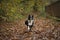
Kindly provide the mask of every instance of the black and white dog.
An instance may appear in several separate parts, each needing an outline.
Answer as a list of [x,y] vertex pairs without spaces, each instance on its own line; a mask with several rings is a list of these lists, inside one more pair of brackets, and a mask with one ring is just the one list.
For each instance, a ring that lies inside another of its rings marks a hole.
[[32,28],[34,23],[34,19],[33,15],[28,15],[28,18],[25,22],[26,26],[27,24],[28,31],[31,31],[31,27]]

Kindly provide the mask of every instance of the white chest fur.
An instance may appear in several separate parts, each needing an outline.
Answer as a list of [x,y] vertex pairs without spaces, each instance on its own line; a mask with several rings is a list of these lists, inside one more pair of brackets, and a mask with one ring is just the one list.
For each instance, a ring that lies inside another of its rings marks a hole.
[[32,25],[34,20],[28,20],[28,25]]

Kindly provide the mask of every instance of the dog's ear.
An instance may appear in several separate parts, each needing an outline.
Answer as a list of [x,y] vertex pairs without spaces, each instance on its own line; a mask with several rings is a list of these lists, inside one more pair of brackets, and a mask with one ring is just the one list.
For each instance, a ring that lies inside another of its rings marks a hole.
[[33,14],[32,17],[34,17]]
[[29,13],[28,18],[29,21],[31,17],[31,16]]
[[33,15],[32,15],[33,17],[35,16]]
[[28,17],[32,16],[30,15],[29,13]]
[[34,18],[34,16],[32,14],[31,17],[32,21]]

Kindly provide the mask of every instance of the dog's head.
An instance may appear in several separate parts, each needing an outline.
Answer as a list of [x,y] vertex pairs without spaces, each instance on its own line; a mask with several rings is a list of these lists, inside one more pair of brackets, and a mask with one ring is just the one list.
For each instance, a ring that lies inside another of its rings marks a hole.
[[28,20],[33,20],[33,15],[28,15]]

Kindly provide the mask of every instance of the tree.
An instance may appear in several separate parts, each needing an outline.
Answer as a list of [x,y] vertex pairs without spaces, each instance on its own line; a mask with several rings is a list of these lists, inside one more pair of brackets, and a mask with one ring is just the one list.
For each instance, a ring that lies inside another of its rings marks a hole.
[[[12,21],[13,19],[13,21],[18,19],[22,19],[24,16],[25,15],[31,13],[33,11],[38,12],[38,11],[42,13],[46,12],[45,11],[46,0],[0,0],[0,5],[2,5],[0,8],[1,13],[0,11],[0,17],[8,21]],[[49,3],[48,0],[47,3]]]

